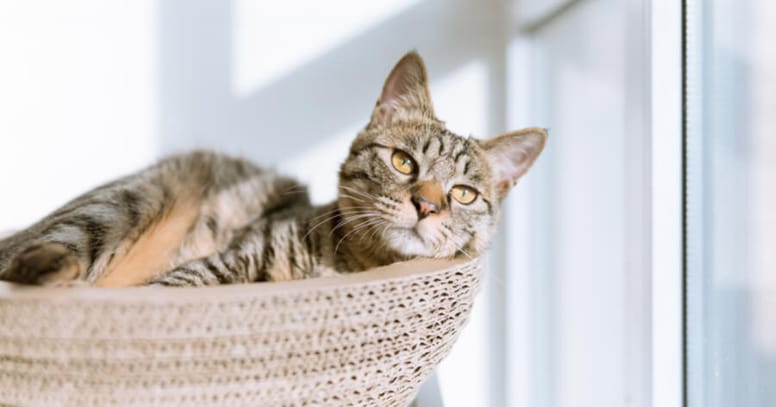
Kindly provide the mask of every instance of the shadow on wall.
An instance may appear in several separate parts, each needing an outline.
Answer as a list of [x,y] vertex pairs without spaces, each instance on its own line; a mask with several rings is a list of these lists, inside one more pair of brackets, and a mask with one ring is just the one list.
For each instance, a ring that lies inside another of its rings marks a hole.
[[[428,63],[431,82],[475,59],[487,64],[489,83],[489,132],[494,134],[505,128],[505,57],[509,33],[504,29],[509,12],[499,0],[480,2],[472,0],[421,0],[398,14],[386,19],[254,92],[247,95],[238,95],[231,90],[234,46],[231,42],[235,18],[235,1],[227,2],[175,0],[160,2],[159,24],[160,146],[162,154],[197,147],[207,147],[248,156],[263,164],[276,164],[280,157],[298,154],[301,146],[315,145],[359,122],[366,123],[385,76],[401,55],[411,49],[417,49]],[[276,46],[283,47],[282,38],[278,38]]]

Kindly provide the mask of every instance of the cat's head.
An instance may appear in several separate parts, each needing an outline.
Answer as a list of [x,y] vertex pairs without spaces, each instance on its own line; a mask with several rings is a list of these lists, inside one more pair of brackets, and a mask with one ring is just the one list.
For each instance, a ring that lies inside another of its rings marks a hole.
[[348,156],[340,170],[338,200],[345,229],[366,248],[392,254],[397,260],[419,256],[423,257],[446,258],[462,254],[473,256],[481,254],[490,242],[498,216],[500,203],[517,181],[532,165],[542,150],[546,139],[545,129],[529,128],[481,140],[454,134],[434,115],[424,63],[417,53],[411,52],[402,58],[388,76],[369,123],[353,142]]

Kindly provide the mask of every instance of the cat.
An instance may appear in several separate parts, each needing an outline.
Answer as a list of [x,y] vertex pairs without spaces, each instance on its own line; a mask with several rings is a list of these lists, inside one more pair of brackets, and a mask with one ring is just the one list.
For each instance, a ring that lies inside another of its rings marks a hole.
[[473,257],[483,254],[493,236],[501,201],[532,165],[544,147],[547,136],[545,129],[529,128],[481,140],[452,134],[433,112],[425,64],[414,50],[402,57],[389,74],[368,124],[356,137],[339,172],[338,198],[328,205],[311,206],[305,188],[291,178],[260,168],[245,160],[202,150],[171,157],[135,174],[114,181],[85,193],[30,227],[0,241],[0,279],[20,283],[67,286],[76,285],[115,287],[143,285],[192,286],[301,279],[361,271],[407,259]]

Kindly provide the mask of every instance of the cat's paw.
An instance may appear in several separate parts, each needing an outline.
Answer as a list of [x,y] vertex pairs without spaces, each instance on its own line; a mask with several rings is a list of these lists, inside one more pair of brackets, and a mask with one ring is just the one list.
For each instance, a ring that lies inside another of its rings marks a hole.
[[339,277],[343,274],[330,267],[320,265],[316,265],[309,273],[306,278],[324,278]]
[[81,275],[81,265],[75,253],[62,244],[58,243],[43,243],[30,246],[15,257],[9,269],[8,274],[14,280],[18,282],[44,285],[69,286]]

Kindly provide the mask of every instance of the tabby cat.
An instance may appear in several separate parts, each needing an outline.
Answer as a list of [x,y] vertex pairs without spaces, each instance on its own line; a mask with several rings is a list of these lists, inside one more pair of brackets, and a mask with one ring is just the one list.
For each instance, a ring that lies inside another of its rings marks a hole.
[[166,158],[152,167],[89,191],[27,229],[0,241],[0,279],[21,283],[113,287],[141,285],[191,286],[299,279],[357,271],[417,257],[437,258],[474,257],[484,252],[493,234],[500,203],[517,180],[530,168],[543,148],[547,133],[542,129],[530,128],[482,140],[462,137],[449,131],[433,112],[424,63],[418,54],[411,51],[400,60],[389,75],[367,126],[357,135],[340,170],[338,200],[327,205],[311,206],[304,188],[295,181],[237,158],[202,151]]

